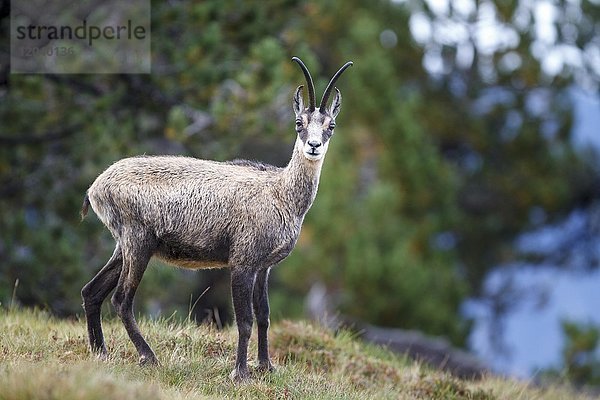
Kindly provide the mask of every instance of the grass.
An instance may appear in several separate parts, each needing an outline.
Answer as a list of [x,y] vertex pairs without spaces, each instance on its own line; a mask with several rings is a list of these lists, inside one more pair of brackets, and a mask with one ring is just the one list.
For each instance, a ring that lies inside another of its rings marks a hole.
[[[232,328],[221,331],[205,326],[171,320],[152,321],[141,319],[140,327],[159,357],[161,365],[157,367],[138,367],[138,357],[119,320],[104,321],[104,330],[110,355],[108,360],[100,361],[89,353],[84,320],[57,320],[40,311],[14,311],[0,308],[0,400],[43,399],[79,400],[100,399],[203,399],[211,398],[306,399],[336,398],[341,399],[470,399],[477,400],[512,399],[584,399],[583,395],[578,395],[563,387],[534,388],[524,382],[488,377],[474,382],[457,379],[391,353],[382,348],[361,343],[345,333],[335,335],[305,321],[285,321],[274,325],[270,333],[272,358],[277,367],[274,373],[253,372],[252,378],[240,384],[231,383],[229,376],[234,360],[236,333]],[[253,336],[250,351],[253,356],[256,352],[256,344]]]

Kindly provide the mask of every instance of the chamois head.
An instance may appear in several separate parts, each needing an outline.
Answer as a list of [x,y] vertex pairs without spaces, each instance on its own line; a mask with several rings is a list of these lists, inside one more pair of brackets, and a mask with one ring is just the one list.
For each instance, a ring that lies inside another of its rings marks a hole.
[[[301,152],[308,160],[315,161],[322,159],[327,152],[329,140],[333,134],[335,126],[335,118],[339,113],[341,106],[341,93],[334,85],[338,78],[349,66],[353,65],[352,61],[345,63],[336,73],[331,79],[324,92],[322,99],[318,108],[316,109],[314,85],[310,74],[307,68],[299,58],[293,56],[292,60],[298,63],[304,74],[307,84],[309,96],[309,104],[305,107],[302,94],[303,85],[299,86],[294,95],[293,102],[293,106],[296,117],[295,125],[298,138],[302,145]],[[336,93],[331,105],[327,108],[327,104],[330,94],[334,88]]]

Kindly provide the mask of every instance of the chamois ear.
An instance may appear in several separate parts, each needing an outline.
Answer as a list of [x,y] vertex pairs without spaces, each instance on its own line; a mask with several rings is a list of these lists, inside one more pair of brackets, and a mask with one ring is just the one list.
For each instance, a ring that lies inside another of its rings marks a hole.
[[336,92],[336,94],[329,109],[329,113],[334,120],[339,113],[341,108],[341,102],[342,98],[341,93],[337,88],[334,88]]
[[293,99],[293,108],[296,115],[297,117],[301,114],[304,109],[303,94],[302,92],[303,88],[303,84],[296,89]]

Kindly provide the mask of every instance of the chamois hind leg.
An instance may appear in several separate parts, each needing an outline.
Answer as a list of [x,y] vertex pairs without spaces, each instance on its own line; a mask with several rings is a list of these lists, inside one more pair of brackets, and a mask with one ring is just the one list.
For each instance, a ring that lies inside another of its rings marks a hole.
[[152,364],[158,364],[158,361],[154,353],[142,335],[135,319],[133,310],[134,298],[136,291],[149,262],[154,250],[155,242],[150,236],[138,231],[121,238],[121,243],[123,254],[123,265],[116,289],[111,299],[113,305],[118,315],[122,321],[129,336],[140,356],[139,361],[140,365]]
[[260,370],[265,370],[272,371],[274,368],[270,360],[269,354],[268,335],[268,331],[270,323],[269,316],[270,313],[268,295],[268,280],[270,269],[269,267],[258,272],[256,278],[253,291],[253,306],[258,328],[258,361]]
[[104,343],[104,339],[101,324],[101,311],[102,303],[108,295],[116,286],[122,267],[123,260],[120,246],[118,242],[111,257],[106,264],[94,277],[91,281],[84,286],[81,292],[83,300],[83,305],[86,316],[87,326],[90,345],[92,351],[101,355],[106,355],[107,351]]
[[244,267],[233,267],[231,274],[231,282],[232,296],[236,322],[238,329],[238,344],[235,367],[230,376],[234,381],[240,381],[250,376],[247,364],[247,356],[248,344],[252,329],[253,322],[252,305],[253,289],[256,273],[252,268]]

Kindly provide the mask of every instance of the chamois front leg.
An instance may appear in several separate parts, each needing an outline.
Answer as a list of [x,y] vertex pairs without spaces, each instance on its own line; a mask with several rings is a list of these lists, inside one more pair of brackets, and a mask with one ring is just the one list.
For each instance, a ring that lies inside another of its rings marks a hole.
[[230,376],[233,381],[240,381],[249,377],[249,372],[247,364],[247,357],[248,343],[251,335],[253,322],[252,305],[252,298],[253,288],[256,276],[256,271],[248,267],[233,267],[231,274],[231,286],[233,303],[235,316],[238,329],[238,344],[235,367]]
[[268,332],[270,323],[269,316],[270,313],[268,295],[268,280],[270,268],[268,268],[258,272],[257,274],[253,292],[253,301],[254,313],[256,317],[258,329],[258,362],[259,370],[273,371],[274,369],[269,357]]

